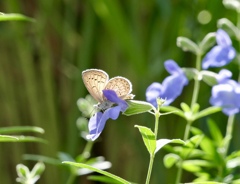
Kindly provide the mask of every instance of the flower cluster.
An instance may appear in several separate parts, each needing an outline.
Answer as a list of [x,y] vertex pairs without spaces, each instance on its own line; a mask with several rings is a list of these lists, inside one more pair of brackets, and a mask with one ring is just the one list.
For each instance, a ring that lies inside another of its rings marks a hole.
[[226,65],[236,56],[236,52],[232,45],[231,39],[225,31],[221,29],[219,29],[216,33],[216,39],[217,45],[210,50],[207,54],[203,60],[202,64],[202,68],[205,69],[207,69],[211,67],[221,67]]
[[227,115],[232,115],[237,113],[240,112],[240,83],[238,83],[235,81],[230,79],[232,75],[233,74],[229,71],[224,69],[220,71],[217,78],[218,84],[212,87],[212,95],[210,99],[210,101],[211,105],[216,106],[222,107],[223,109],[223,113]]
[[158,98],[162,98],[166,100],[164,104],[162,105],[168,105],[174,101],[182,92],[184,86],[188,84],[188,80],[183,71],[176,63],[175,61],[171,60],[167,60],[164,64],[165,68],[171,75],[166,78],[165,79],[162,83],[162,84],[155,82],[153,83],[147,88],[146,93],[146,97],[147,101],[156,107],[157,107],[157,103],[156,99]]

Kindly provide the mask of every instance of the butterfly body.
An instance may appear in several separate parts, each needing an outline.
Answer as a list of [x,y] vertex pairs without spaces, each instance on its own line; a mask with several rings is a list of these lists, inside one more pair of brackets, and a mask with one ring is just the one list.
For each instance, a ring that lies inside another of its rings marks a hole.
[[124,99],[122,100],[131,99],[135,96],[131,94],[132,90],[132,86],[131,82],[127,79],[123,77],[118,76],[110,79],[109,81],[109,77],[108,74],[102,70],[96,69],[89,69],[84,71],[83,70],[82,75],[83,81],[87,89],[91,95],[95,100],[99,102],[99,103],[98,107],[103,110],[107,109],[113,105],[113,103],[107,100],[104,96],[102,91],[105,90],[114,90],[119,98]]

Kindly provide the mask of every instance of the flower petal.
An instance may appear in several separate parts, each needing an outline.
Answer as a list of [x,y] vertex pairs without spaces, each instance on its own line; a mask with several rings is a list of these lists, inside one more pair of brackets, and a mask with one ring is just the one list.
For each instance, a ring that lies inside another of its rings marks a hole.
[[89,124],[89,135],[87,135],[87,139],[91,139],[93,141],[97,139],[100,135],[104,128],[107,120],[111,118],[111,119],[116,120],[118,117],[121,111],[121,107],[120,106],[116,106],[108,109],[103,113],[99,112],[97,113],[90,119]]
[[188,80],[184,74],[183,73],[178,75],[173,75],[166,77],[162,84],[162,93],[160,97],[167,100],[165,102],[163,105],[168,105],[174,101],[182,92],[184,86],[188,84]]
[[233,45],[232,44],[232,42],[229,36],[224,30],[220,29],[219,28],[216,34],[216,38],[217,44],[224,47],[229,46]]
[[115,91],[113,90],[103,90],[103,93],[104,95],[107,99],[108,100],[119,105],[121,107],[121,111],[123,112],[127,109],[128,105],[127,102],[118,97]]
[[232,76],[232,75],[231,71],[230,71],[226,69],[222,69],[222,71],[221,69],[218,75],[217,74],[217,79],[218,83],[221,83],[231,78]]
[[103,113],[102,112],[98,112],[95,114],[90,118],[88,126],[89,130],[89,136],[88,134],[86,138],[89,139],[91,139],[93,141],[98,138],[104,128],[105,124],[104,122],[104,124],[100,124],[101,119],[103,115]]
[[213,86],[212,91],[212,95],[210,99],[210,104],[215,105],[213,106],[218,106],[223,108],[223,113],[225,113],[227,115],[232,115],[239,112],[240,110],[240,90],[237,90],[240,88],[240,84],[239,84],[232,80],[227,80],[226,83]]
[[203,60],[202,64],[202,68],[204,69],[208,69],[210,67],[221,67],[226,65],[235,57],[236,53],[235,49],[232,47],[231,46],[229,47],[215,46],[209,51]]
[[168,60],[164,62],[164,66],[167,71],[171,74],[182,73],[183,71],[181,69],[174,60]]
[[160,97],[162,89],[162,85],[159,83],[155,82],[153,83],[147,88],[146,93],[146,100],[150,103],[156,107],[157,107],[157,103],[156,99],[159,97]]

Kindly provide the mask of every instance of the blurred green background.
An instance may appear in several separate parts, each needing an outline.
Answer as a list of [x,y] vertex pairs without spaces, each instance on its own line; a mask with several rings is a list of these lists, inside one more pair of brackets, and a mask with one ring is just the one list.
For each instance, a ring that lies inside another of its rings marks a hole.
[[[76,102],[78,98],[85,97],[87,93],[81,78],[81,71],[90,68],[97,68],[105,70],[111,76],[123,76],[129,79],[133,85],[133,92],[138,100],[145,100],[145,89],[154,81],[161,82],[167,74],[162,63],[167,59],[174,59],[182,67],[194,67],[196,57],[190,53],[185,53],[176,46],[176,38],[181,35],[198,42],[209,32],[215,32],[217,28],[216,23],[219,18],[227,17],[234,22],[235,16],[234,12],[225,9],[220,0],[157,0],[153,1],[121,0],[47,0],[6,0],[0,2],[0,12],[9,13],[20,13],[35,19],[35,22],[0,22],[0,127],[22,125],[38,126],[45,129],[45,133],[42,137],[50,142],[48,144],[32,143],[0,143],[0,183],[9,184],[15,183],[16,174],[15,167],[17,163],[25,163],[31,167],[35,162],[22,160],[22,154],[39,154],[50,157],[56,158],[59,151],[67,152],[74,157],[81,153],[86,142],[81,138],[75,122],[80,115]],[[94,145],[93,156],[104,155],[113,165],[109,171],[128,180],[140,183],[144,183],[146,177],[149,156],[138,130],[133,126],[136,124],[153,127],[154,118],[146,113],[136,116],[126,117],[122,116],[116,121],[109,120],[98,142]],[[164,117],[160,120],[159,133],[159,138],[183,138],[185,123],[179,117],[172,115]],[[166,152],[162,151],[156,156],[151,183],[174,183],[176,169],[167,169],[163,166],[162,159]],[[39,183],[47,184],[52,183],[65,184],[69,173],[64,168],[46,165],[46,169]],[[192,82],[185,88],[182,95],[172,104],[178,106],[183,101],[189,103],[191,99]],[[201,88],[199,102],[202,107],[207,107],[210,94],[210,88],[204,84]],[[198,18],[208,20],[200,14],[204,10],[208,10],[211,16],[207,24],[200,23]],[[86,177],[77,178],[76,183],[95,183],[86,181]],[[204,128],[205,119],[200,122],[195,125]],[[191,181],[192,175],[185,175],[184,181]],[[225,120],[227,118],[219,113],[220,118]],[[225,127],[223,122],[221,126]]]

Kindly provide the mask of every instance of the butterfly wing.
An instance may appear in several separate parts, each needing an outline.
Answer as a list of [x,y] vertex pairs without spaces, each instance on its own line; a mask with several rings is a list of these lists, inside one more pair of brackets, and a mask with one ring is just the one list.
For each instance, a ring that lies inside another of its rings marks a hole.
[[133,92],[132,91],[132,86],[131,82],[127,79],[123,77],[117,76],[119,77],[115,77],[109,80],[105,87],[105,89],[114,90],[118,96],[119,97],[123,99],[131,99],[135,96],[129,93]]
[[89,69],[82,72],[82,78],[85,85],[88,91],[94,99],[98,101],[98,102],[102,102],[104,101],[103,96],[102,90],[104,89],[109,79],[109,77],[107,73],[102,70],[94,69]]

